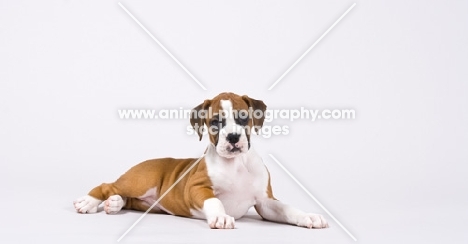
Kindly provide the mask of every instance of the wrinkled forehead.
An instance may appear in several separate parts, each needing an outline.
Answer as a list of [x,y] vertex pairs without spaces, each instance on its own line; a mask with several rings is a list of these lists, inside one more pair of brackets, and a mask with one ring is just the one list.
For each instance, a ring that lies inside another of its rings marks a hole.
[[226,98],[224,99],[217,99],[212,101],[212,106],[211,106],[213,114],[231,113],[235,111],[243,111],[241,110],[248,111],[248,108],[249,109],[247,104],[243,99],[239,98],[240,99],[230,98]]

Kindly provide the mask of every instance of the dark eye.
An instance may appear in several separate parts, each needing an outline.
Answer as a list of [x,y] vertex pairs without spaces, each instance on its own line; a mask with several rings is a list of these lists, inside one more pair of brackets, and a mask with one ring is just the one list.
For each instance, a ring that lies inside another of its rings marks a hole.
[[249,118],[247,117],[245,118],[239,118],[238,117],[237,122],[239,125],[246,126],[248,124]]
[[238,124],[244,126],[248,124],[249,116],[247,111],[243,110],[239,111],[237,120],[236,121]]
[[219,121],[216,119],[212,119],[214,120],[211,120],[210,124],[213,126],[218,126],[219,125]]

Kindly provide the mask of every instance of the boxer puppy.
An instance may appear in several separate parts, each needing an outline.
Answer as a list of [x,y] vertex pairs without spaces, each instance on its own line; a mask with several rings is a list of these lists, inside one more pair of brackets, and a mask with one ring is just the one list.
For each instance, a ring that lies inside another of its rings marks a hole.
[[143,162],[133,167],[113,183],[104,183],[94,188],[85,196],[74,201],[74,206],[78,213],[94,213],[98,211],[98,207],[104,200],[104,209],[107,214],[115,214],[123,208],[143,211],[147,211],[159,198],[163,194],[167,194],[149,211],[156,213],[165,213],[173,215],[205,219],[210,228],[225,229],[233,229],[235,225],[235,219],[241,218],[253,206],[261,217],[266,220],[295,225],[308,228],[327,228],[328,224],[322,215],[304,212],[283,203],[274,198],[270,182],[270,175],[261,158],[251,146],[250,137],[252,130],[258,131],[263,124],[266,106],[262,101],[253,99],[247,96],[241,96],[231,93],[222,93],[210,100],[206,100],[192,110],[190,122],[198,134],[201,141],[203,134],[203,127],[207,127],[210,142],[204,155],[200,158],[188,158],[184,159],[166,158],[154,159]]

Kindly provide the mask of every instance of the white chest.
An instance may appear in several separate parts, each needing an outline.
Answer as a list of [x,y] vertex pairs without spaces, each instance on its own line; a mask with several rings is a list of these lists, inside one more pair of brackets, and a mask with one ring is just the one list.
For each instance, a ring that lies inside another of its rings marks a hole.
[[222,202],[227,214],[237,219],[243,216],[249,209],[251,207],[256,204],[256,200],[263,197],[266,193],[268,181],[268,174],[260,158],[256,155],[252,155],[248,154],[238,158],[226,160],[222,158],[210,157],[206,158],[208,173],[212,183],[214,192],[217,198]]

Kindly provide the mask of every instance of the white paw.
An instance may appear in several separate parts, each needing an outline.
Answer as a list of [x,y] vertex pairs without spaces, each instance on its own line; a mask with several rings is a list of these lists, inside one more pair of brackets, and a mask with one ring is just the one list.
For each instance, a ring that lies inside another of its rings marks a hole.
[[73,202],[74,204],[75,209],[80,213],[96,213],[98,208],[98,206],[101,202],[101,200],[95,198],[88,195],[87,195],[80,198],[79,198]]
[[319,214],[308,213],[304,216],[300,218],[299,219],[298,226],[309,228],[327,228],[329,227],[328,223],[323,216]]
[[114,214],[119,212],[125,204],[125,203],[121,196],[119,195],[111,195],[104,203],[104,209],[107,214]]
[[219,214],[221,215],[216,215],[211,217],[207,219],[208,225],[213,229],[234,229],[235,225],[235,221],[234,218],[228,215],[224,214]]

